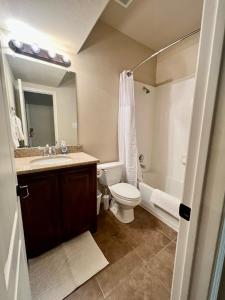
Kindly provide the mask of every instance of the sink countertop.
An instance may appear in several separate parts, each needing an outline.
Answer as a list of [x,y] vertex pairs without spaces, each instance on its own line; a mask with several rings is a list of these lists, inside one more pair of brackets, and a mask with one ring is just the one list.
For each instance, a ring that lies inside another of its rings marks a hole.
[[[75,153],[70,153],[65,155],[65,157],[71,158],[71,160],[67,162],[60,162],[42,165],[35,164],[31,164],[32,160],[39,159],[45,157],[41,156],[25,157],[15,158],[15,162],[17,175],[33,173],[44,171],[54,170],[63,168],[67,168],[77,166],[99,163],[98,159],[83,152],[79,152]],[[59,156],[63,156],[61,155],[56,155],[56,157]]]

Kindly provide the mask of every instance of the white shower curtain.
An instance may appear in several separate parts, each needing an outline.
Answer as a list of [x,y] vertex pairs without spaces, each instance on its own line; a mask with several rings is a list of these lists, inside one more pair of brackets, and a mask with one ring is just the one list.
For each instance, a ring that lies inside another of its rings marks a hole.
[[119,101],[118,131],[119,160],[123,163],[123,179],[132,185],[137,186],[138,160],[137,142],[136,137],[135,114],[134,87],[133,75],[127,76],[127,71],[123,71],[120,75]]

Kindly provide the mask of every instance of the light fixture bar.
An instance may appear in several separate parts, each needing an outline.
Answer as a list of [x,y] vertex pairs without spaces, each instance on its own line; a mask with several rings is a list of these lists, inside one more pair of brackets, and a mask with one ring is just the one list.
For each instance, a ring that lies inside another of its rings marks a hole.
[[45,61],[51,63],[67,67],[71,66],[71,62],[69,58],[64,58],[66,57],[62,55],[54,52],[54,51],[47,50],[42,48],[39,48],[37,45],[33,44],[32,45],[15,40],[10,40],[8,44],[11,50],[12,50],[17,53],[27,56],[37,59]]

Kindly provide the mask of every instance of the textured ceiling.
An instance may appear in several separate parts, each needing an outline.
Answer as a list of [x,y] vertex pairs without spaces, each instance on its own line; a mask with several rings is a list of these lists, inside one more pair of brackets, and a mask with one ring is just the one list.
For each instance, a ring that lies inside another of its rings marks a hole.
[[203,0],[133,0],[133,1],[128,8],[124,8],[115,1],[111,0],[102,15],[101,20],[121,32],[154,50],[157,50],[178,38],[200,27],[202,11]]

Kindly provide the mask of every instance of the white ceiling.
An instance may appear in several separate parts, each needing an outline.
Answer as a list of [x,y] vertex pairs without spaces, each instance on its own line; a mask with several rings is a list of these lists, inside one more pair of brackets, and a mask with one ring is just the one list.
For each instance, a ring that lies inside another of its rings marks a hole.
[[102,15],[101,20],[111,26],[130,37],[154,50],[157,50],[178,38],[200,27],[202,11],[203,0],[133,0],[133,1],[128,8],[124,8],[115,1],[111,0]]
[[45,40],[49,42],[50,40],[58,44],[62,45],[62,47],[76,52],[77,53],[85,41],[109,0],[0,0],[0,28],[1,28],[11,31],[18,31],[13,34],[23,35],[25,39],[29,34],[27,41],[33,40],[40,42],[40,37],[45,35]]

